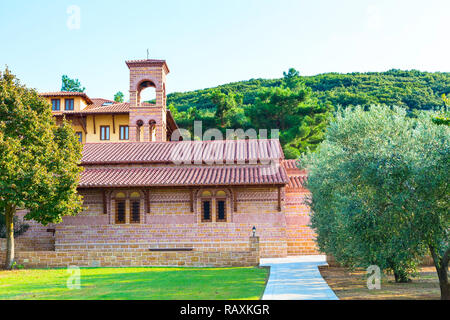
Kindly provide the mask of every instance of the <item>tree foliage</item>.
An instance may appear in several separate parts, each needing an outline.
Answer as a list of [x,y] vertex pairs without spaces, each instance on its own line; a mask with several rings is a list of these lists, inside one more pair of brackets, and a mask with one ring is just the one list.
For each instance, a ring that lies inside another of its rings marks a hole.
[[124,102],[124,94],[120,91],[118,92],[114,95],[114,101],[117,102],[121,103]]
[[61,91],[72,92],[83,92],[85,91],[85,87],[81,87],[81,84],[78,79],[72,79],[67,76],[68,75],[63,75],[62,78],[62,84]]
[[322,140],[329,115],[330,108],[321,105],[315,100],[310,98],[310,89],[298,84],[292,89],[285,87],[281,87],[263,90],[259,93],[254,105],[247,108],[246,112],[253,127],[257,129],[280,129],[279,138],[287,158],[295,158],[309,149],[313,151]]
[[408,117],[405,108],[377,106],[366,111],[361,107],[341,109],[327,130],[325,139],[316,153],[304,156],[302,160],[309,174],[306,186],[311,192],[312,226],[318,234],[317,241],[321,250],[332,255],[343,265],[365,267],[374,264],[385,270],[393,270],[397,281],[406,281],[424,254],[431,252],[440,277],[442,296],[448,298],[449,291],[447,274],[449,250],[449,230],[450,226],[448,176],[450,161],[450,131],[448,127],[434,124],[429,112],[419,114],[417,118]]
[[13,239],[14,217],[17,209],[28,209],[25,220],[34,220],[45,225],[49,223],[59,223],[64,215],[74,215],[82,210],[81,198],[76,190],[81,169],[78,165],[81,159],[81,146],[71,126],[64,120],[61,125],[57,126],[51,112],[50,104],[34,90],[24,87],[7,68],[0,76],[0,213],[5,215],[8,245],[6,267],[10,267],[14,258],[14,243]]
[[386,105],[395,105],[403,107],[410,111],[417,109],[422,110],[434,109],[443,107],[442,94],[450,95],[450,72],[437,72],[431,73],[414,70],[406,71],[395,69],[384,72],[350,73],[349,74],[327,73],[311,76],[301,76],[294,69],[284,73],[284,77],[279,79],[254,79],[226,84],[213,88],[197,90],[183,93],[179,92],[168,94],[167,99],[169,104],[173,104],[179,111],[185,111],[194,106],[199,110],[212,110],[216,108],[209,97],[211,91],[218,90],[226,94],[231,92],[243,95],[243,106],[254,104],[259,91],[264,88],[282,87],[285,76],[292,76],[301,80],[304,85],[311,88],[312,97],[316,97],[322,104],[329,104],[342,107],[361,105],[366,107],[373,104]]
[[[297,123],[289,128],[290,132],[282,132],[281,142],[287,158],[294,158],[309,148],[314,149],[322,140],[328,111],[339,106],[346,107],[360,105],[366,108],[373,104],[402,106],[412,115],[414,111],[441,108],[445,102],[441,96],[450,94],[450,73],[430,73],[413,70],[409,71],[395,70],[384,72],[356,73],[346,74],[330,73],[313,76],[301,76],[297,70],[291,68],[279,79],[254,79],[222,85],[215,88],[199,90],[183,93],[174,93],[167,95],[168,103],[177,110],[175,119],[182,128],[192,130],[194,120],[202,120],[204,129],[214,127],[224,130],[224,127],[248,129],[268,129],[275,128],[273,116],[276,108],[270,108],[269,104],[274,105],[267,95],[286,95],[288,91],[295,92],[310,90],[301,106],[310,108],[296,119]],[[278,117],[279,120],[289,122],[297,111],[298,105],[290,103],[293,110],[289,110],[284,120]],[[441,118],[435,120],[444,123],[449,119]],[[264,119],[266,112],[272,121]],[[196,118],[191,117],[195,114]]]

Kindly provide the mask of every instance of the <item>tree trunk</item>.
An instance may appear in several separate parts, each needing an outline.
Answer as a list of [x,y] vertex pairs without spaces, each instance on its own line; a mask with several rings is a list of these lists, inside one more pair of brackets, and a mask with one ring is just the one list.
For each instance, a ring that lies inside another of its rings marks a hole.
[[7,205],[6,208],[5,212],[6,228],[7,248],[6,255],[5,266],[4,266],[6,270],[11,270],[14,260],[15,253],[14,250],[14,218],[15,210],[14,206],[10,205]]
[[443,256],[439,257],[434,247],[430,246],[430,250],[434,263],[438,276],[439,280],[441,295],[441,300],[450,300],[450,285],[448,279],[448,266],[450,258],[450,249],[447,249]]
[[406,283],[410,282],[410,280],[409,276],[407,272],[403,270],[394,270],[394,274],[395,282],[398,283]]

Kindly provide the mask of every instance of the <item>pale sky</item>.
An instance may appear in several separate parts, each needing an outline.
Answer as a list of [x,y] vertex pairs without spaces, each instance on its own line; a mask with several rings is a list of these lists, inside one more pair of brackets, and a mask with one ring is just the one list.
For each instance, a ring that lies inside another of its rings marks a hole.
[[[167,92],[194,90],[252,78],[279,78],[290,66],[298,69],[303,76],[327,72],[350,72],[385,71],[392,68],[450,72],[450,0],[406,1],[349,0],[289,1],[242,0],[138,1],[42,1],[0,1],[0,62],[2,70],[6,64],[27,86],[43,91],[56,91],[61,88],[61,74],[79,79],[90,97],[112,98],[116,91],[123,91],[128,99],[128,70],[124,60],[146,58],[146,50],[149,49],[151,58],[166,59],[171,71],[167,80]],[[79,25],[74,13],[79,9]],[[72,5],[76,6],[74,11],[69,9]]]

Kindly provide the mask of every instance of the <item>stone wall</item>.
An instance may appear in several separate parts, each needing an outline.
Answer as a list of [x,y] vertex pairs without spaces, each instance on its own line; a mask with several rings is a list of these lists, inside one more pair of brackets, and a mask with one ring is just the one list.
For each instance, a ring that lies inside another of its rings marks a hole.
[[[89,226],[57,226],[56,231],[56,241],[55,245],[56,251],[77,251],[81,250],[102,251],[145,251],[152,248],[191,248],[198,251],[215,251],[219,250],[225,252],[249,250],[248,237],[252,234],[251,229],[253,225],[229,223],[223,224],[218,223],[214,224],[185,224],[175,225],[169,224],[147,225],[111,225]],[[262,257],[279,257],[286,256],[287,252],[284,228],[271,227],[266,225],[256,224],[257,234],[261,237],[260,248]]]
[[[46,238],[38,238],[34,239],[27,237],[19,237],[14,239],[15,246],[15,250],[20,251],[55,251],[54,239]],[[6,239],[0,239],[0,251],[6,250]]]
[[[204,267],[225,267],[248,266],[259,266],[259,237],[250,237],[247,251],[178,251],[174,252],[166,251],[95,251],[87,250],[65,251],[20,251],[16,253],[16,262],[28,268],[50,268],[74,266],[83,267],[115,267],[138,266],[169,266]],[[0,254],[0,264],[4,264],[5,254],[3,250]]]

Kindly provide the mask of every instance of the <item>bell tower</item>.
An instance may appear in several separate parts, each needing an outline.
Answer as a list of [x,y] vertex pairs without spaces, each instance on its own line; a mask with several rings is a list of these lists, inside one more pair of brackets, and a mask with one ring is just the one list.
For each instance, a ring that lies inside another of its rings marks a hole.
[[[130,71],[130,91],[129,136],[131,141],[167,141],[167,122],[166,115],[167,111],[166,102],[166,88],[165,90],[166,75],[170,72],[165,60],[160,60],[149,59],[145,60],[141,60],[125,61]],[[141,102],[141,91],[149,87],[155,88],[156,94],[156,100],[154,104]]]

